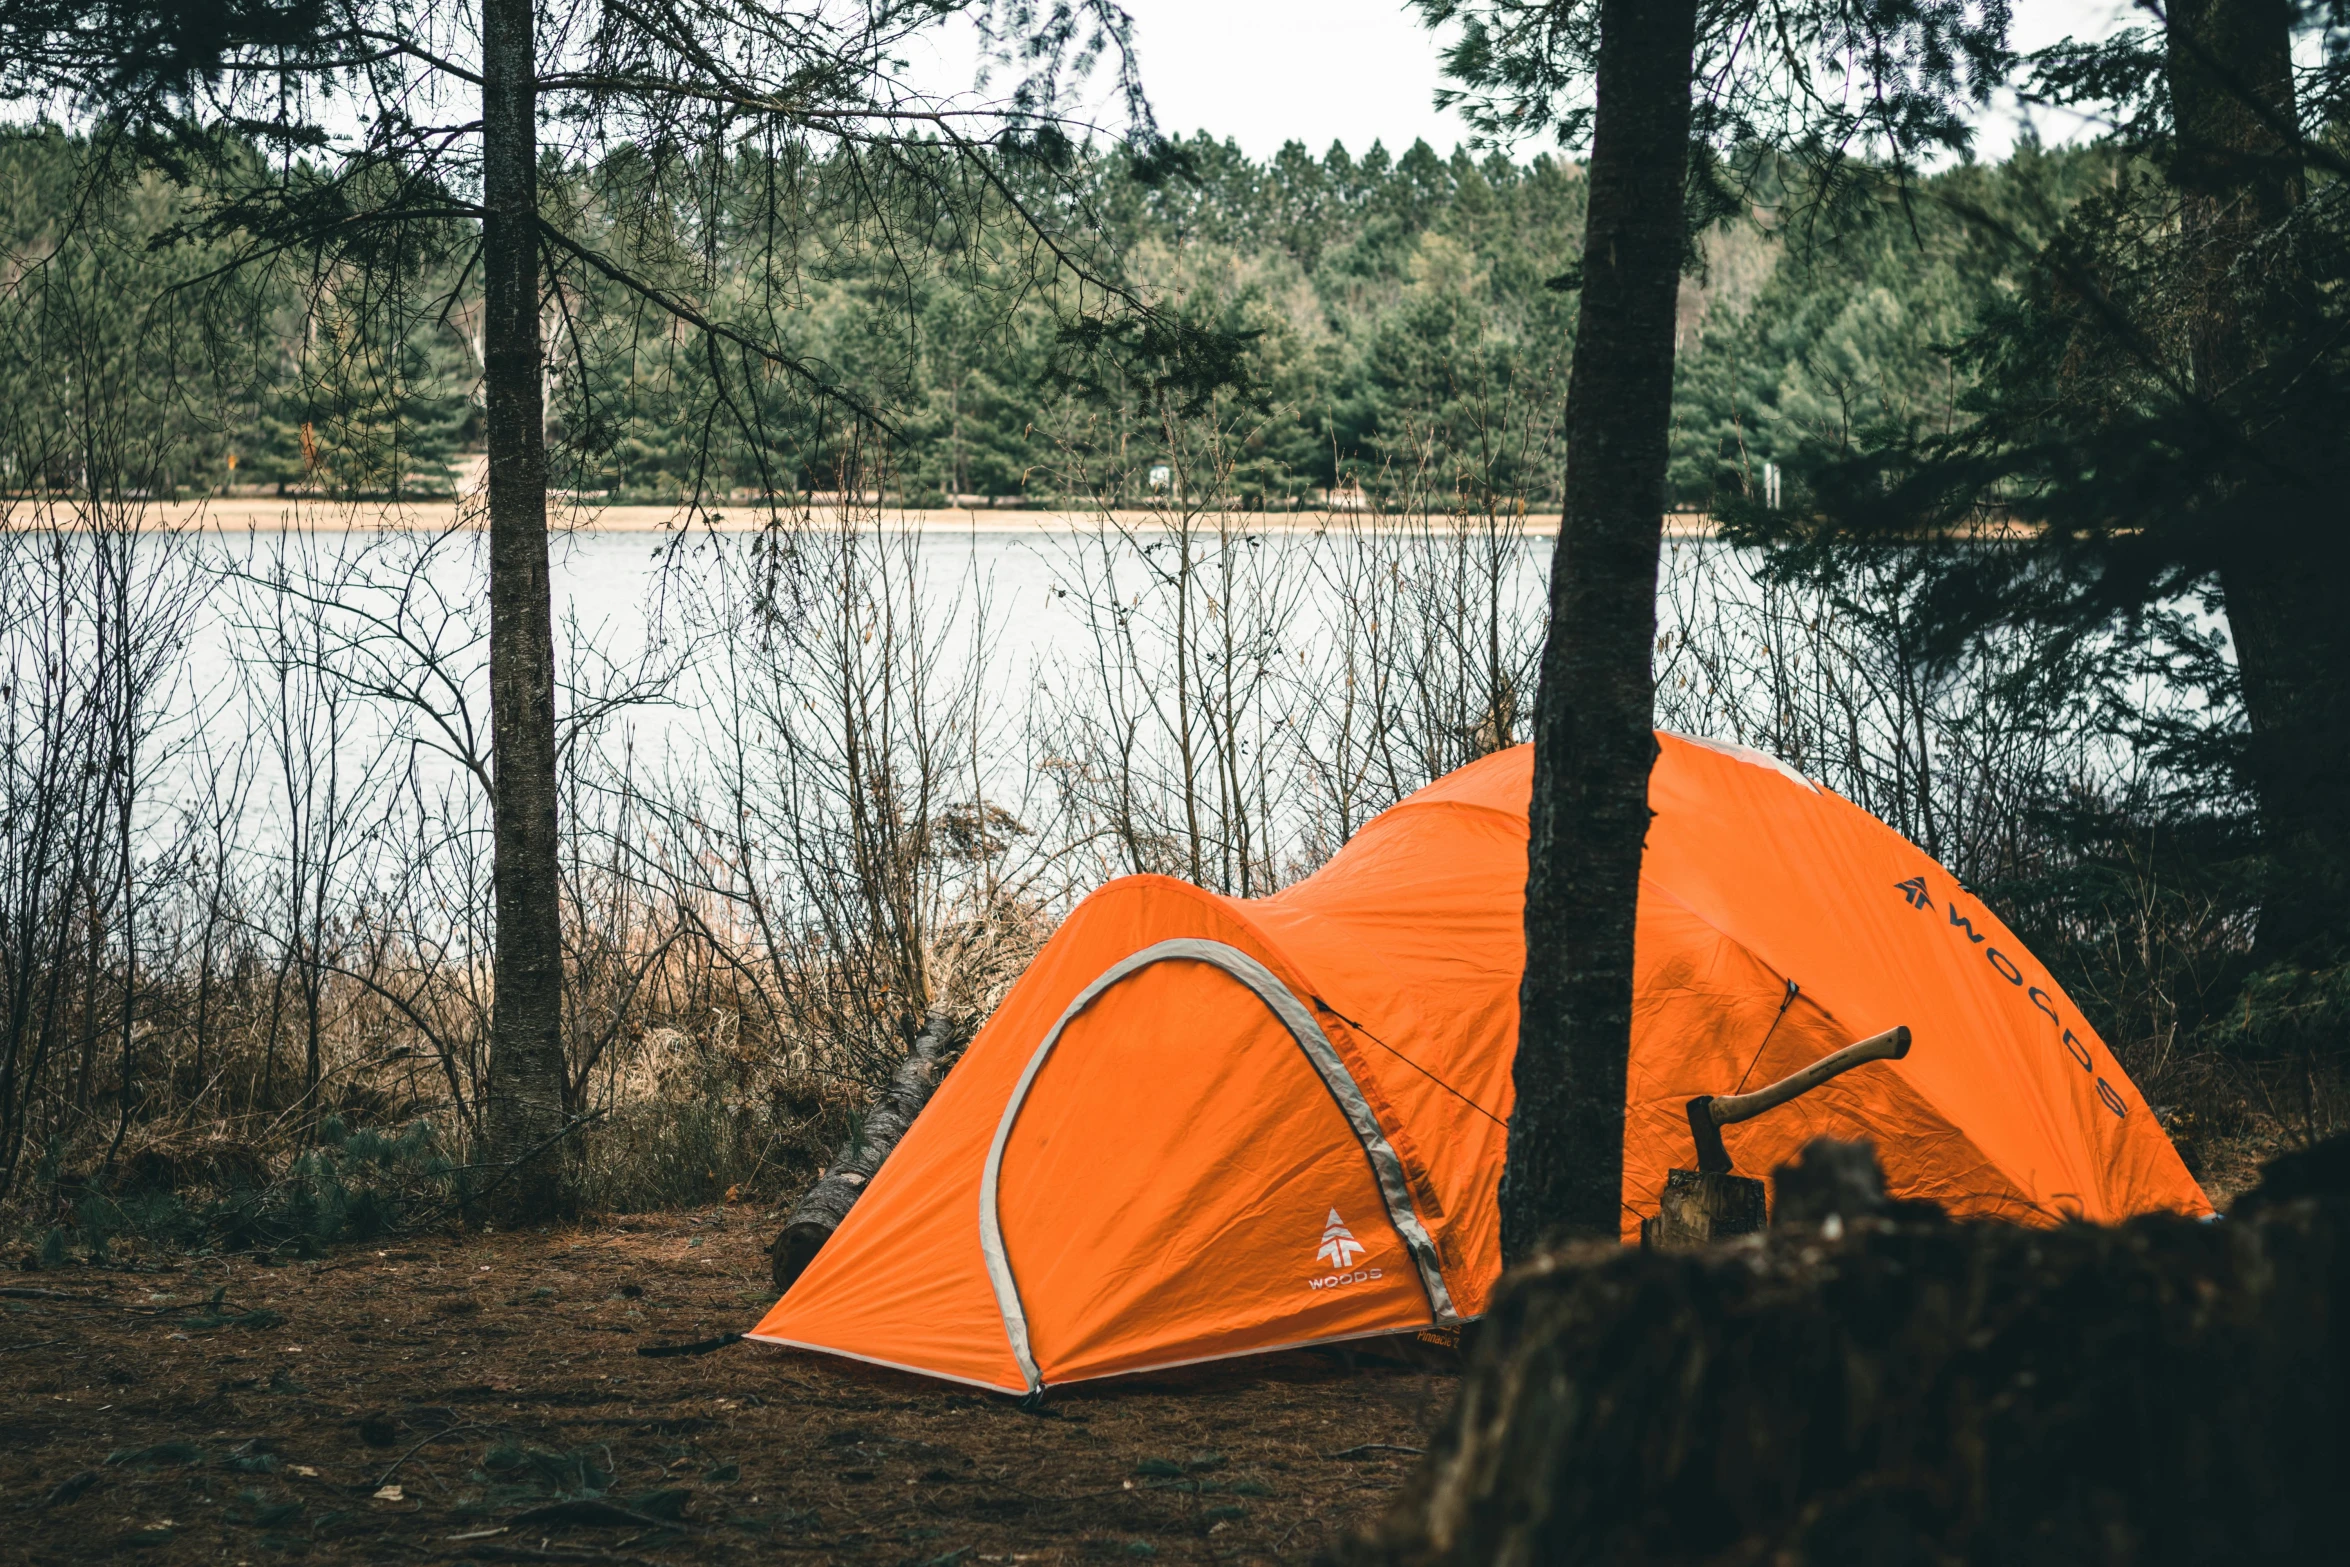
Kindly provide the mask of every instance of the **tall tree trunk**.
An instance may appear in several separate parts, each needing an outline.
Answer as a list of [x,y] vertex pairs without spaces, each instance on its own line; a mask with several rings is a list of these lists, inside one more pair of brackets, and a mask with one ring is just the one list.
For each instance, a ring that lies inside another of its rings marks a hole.
[[537,240],[534,0],[483,0],[484,372],[490,550],[490,658],[494,799],[495,994],[482,1162],[501,1166],[489,1195],[493,1210],[516,1222],[560,1213],[568,1206],[565,1071],[560,1029],[562,981],[553,674]]
[[2249,762],[2258,802],[2265,869],[2255,958],[2320,966],[2338,962],[2350,947],[2350,621],[2343,616],[2341,597],[2345,566],[2339,542],[2328,540],[2325,560],[2279,539],[2267,555],[2239,552],[2222,570],[2222,585],[2250,725]]
[[[2296,329],[2309,291],[2289,247],[2275,241],[2303,194],[2300,162],[2289,131],[2295,111],[2290,52],[2293,9],[2283,0],[2174,0],[2168,15],[2167,75],[2177,136],[2172,175],[2182,193],[2181,235],[2191,289],[2191,371],[2196,392],[2252,451],[2226,493],[2215,496],[2211,527],[2251,732],[2249,758],[2268,864],[2256,947],[2263,958],[2320,961],[2338,953],[2350,932],[2350,625],[2338,608],[2343,545],[2331,520],[2334,498],[2264,481],[2269,473],[2290,474],[2301,451],[2334,444],[2293,416],[2265,431],[2245,424],[2265,399],[2247,385],[2280,386],[2270,361],[2306,349]],[[2338,409],[2297,409],[2330,425]]]
[[1673,372],[1676,299],[1686,241],[1684,207],[1696,7],[1693,0],[1603,0],[1579,323],[1566,408],[1567,474],[1533,728],[1535,748],[1516,1097],[1500,1200],[1504,1259],[1517,1262],[1553,1233],[1618,1234],[1636,900],[1654,755],[1652,652]]

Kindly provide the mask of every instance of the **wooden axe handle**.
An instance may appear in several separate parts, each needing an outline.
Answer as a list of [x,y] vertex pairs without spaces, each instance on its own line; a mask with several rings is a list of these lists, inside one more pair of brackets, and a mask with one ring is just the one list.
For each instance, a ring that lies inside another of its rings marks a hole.
[[1783,1104],[1861,1064],[1882,1059],[1896,1060],[1904,1058],[1911,1048],[1911,1031],[1905,1026],[1899,1026],[1848,1045],[1773,1083],[1748,1094],[1711,1098],[1710,1115],[1717,1127],[1739,1123]]
[[1686,1109],[1701,1172],[1728,1173],[1734,1168],[1719,1133],[1722,1126],[1742,1122],[1786,1102],[1859,1065],[1875,1060],[1904,1058],[1911,1045],[1911,1032],[1906,1026],[1899,1026],[1839,1049],[1779,1081],[1744,1096],[1700,1096],[1689,1101]]

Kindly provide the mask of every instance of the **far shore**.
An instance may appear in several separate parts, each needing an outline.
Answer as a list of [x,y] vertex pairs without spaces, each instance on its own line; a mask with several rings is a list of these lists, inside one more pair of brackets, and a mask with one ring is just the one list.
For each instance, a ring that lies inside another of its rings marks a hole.
[[[158,531],[256,532],[437,531],[481,527],[485,514],[478,497],[412,502],[348,502],[309,497],[230,496],[204,500],[152,503],[139,508],[137,525]],[[1063,535],[1109,523],[1121,529],[1162,532],[1184,515],[1173,508],[1094,510],[987,508],[917,509],[859,506],[845,509],[863,523],[926,533]],[[768,526],[772,515],[764,505],[749,501],[716,503],[691,514],[682,506],[589,504],[551,496],[549,512],[552,530],[583,533],[650,534],[690,531],[755,532]],[[1213,526],[1220,518],[1243,533],[1312,534],[1332,530],[1394,531],[1425,526],[1425,514],[1387,514],[1355,509],[1192,513],[1195,525]],[[1665,518],[1665,531],[1671,537],[1712,537],[1711,519],[1700,513],[1673,513]],[[780,514],[825,527],[845,513],[838,503],[822,502]],[[1558,527],[1558,513],[1529,513],[1521,520],[1531,530],[1548,533]]]

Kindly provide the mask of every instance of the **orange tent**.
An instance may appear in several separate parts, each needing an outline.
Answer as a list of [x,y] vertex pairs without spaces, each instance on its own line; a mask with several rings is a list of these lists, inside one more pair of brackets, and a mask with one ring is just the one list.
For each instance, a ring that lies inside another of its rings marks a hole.
[[[1462,1321],[1482,1313],[1499,1268],[1496,1192],[1511,1104],[1531,754],[1524,746],[1460,769],[1371,821],[1313,877],[1264,900],[1231,900],[1158,875],[1113,881],[1071,913],[963,1056],[830,1242],[750,1336],[1018,1393],[1085,1378]],[[1625,1147],[1624,1236],[1654,1210],[1668,1168],[1695,1162],[1683,1106],[1694,1095],[1763,1084],[1855,1039],[1905,1023],[1916,1041],[1906,1060],[1870,1064],[1723,1135],[1740,1170],[1762,1175],[1821,1132],[1875,1140],[1895,1194],[2031,1224],[2210,1208],[2120,1067],[2044,967],[1937,863],[1865,812],[1756,751],[1663,735],[1641,888]]]

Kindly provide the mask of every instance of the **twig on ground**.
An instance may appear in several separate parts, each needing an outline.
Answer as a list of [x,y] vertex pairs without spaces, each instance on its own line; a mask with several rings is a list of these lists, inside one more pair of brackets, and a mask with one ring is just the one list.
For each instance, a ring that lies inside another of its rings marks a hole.
[[49,1340],[39,1341],[25,1344],[0,1346],[0,1354],[15,1352],[23,1352],[70,1342],[67,1338],[54,1338]]
[[1327,1530],[1327,1525],[1317,1515],[1307,1515],[1291,1525],[1274,1548],[1277,1552],[1285,1550],[1291,1538],[1306,1524],[1310,1523],[1321,1529]]
[[[638,1356],[648,1358],[663,1358],[709,1354],[741,1341],[745,1336],[740,1333],[727,1333],[708,1339],[684,1343],[639,1346],[635,1352]],[[617,1331],[634,1332],[632,1328],[622,1327]]]
[[56,1484],[40,1500],[19,1504],[27,1508],[44,1509],[73,1502],[97,1483],[100,1478],[95,1470],[82,1470]]
[[526,1510],[506,1521],[509,1528],[525,1528],[552,1525],[599,1527],[629,1526],[669,1532],[691,1532],[684,1523],[661,1520],[603,1499],[587,1498],[555,1502]]
[[34,1287],[12,1286],[0,1286],[0,1298],[24,1299],[85,1304],[112,1304],[111,1300],[105,1296],[85,1294],[76,1294]]
[[466,1547],[464,1554],[475,1559],[509,1561],[625,1563],[640,1567],[658,1567],[644,1558],[581,1548],[552,1546],[540,1548],[492,1543],[477,1543]]
[[158,1316],[193,1311],[212,1312],[235,1316],[249,1315],[252,1309],[215,1300],[182,1303],[155,1307],[124,1307],[125,1314]]
[[1397,1444],[1379,1443],[1366,1443],[1338,1451],[1319,1455],[1323,1458],[1331,1460],[1342,1459],[1374,1452],[1392,1452],[1417,1456],[1422,1454],[1424,1450],[1418,1447]]
[[204,1310],[218,1314],[231,1313],[239,1315],[247,1314],[247,1308],[230,1306],[225,1303],[226,1284],[215,1288],[206,1300],[175,1303],[157,1306],[131,1306],[123,1308],[126,1314],[147,1315],[162,1315],[194,1310]]
[[371,1489],[379,1490],[389,1483],[403,1465],[425,1447],[442,1438],[459,1432],[489,1429],[477,1423],[467,1423],[447,1427],[426,1436],[401,1455],[374,1483]]

